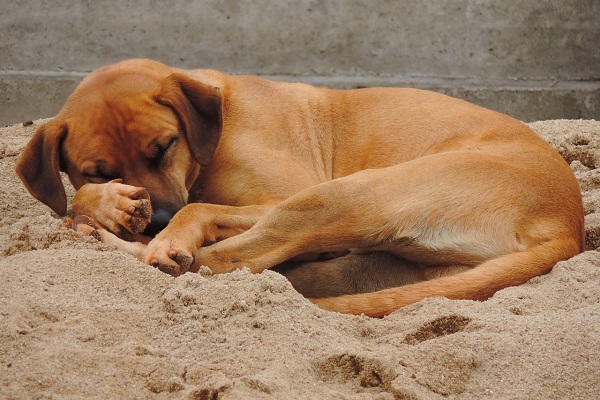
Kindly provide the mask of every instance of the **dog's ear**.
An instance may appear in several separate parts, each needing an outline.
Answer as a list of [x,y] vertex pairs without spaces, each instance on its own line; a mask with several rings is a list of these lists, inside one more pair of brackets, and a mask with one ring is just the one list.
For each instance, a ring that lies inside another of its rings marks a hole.
[[222,96],[219,89],[202,83],[182,74],[174,73],[163,80],[160,91],[156,98],[158,102],[173,109],[178,118],[185,135],[189,147],[196,161],[202,166],[207,166],[212,159],[220,138],[222,127]]
[[61,144],[67,133],[67,124],[60,124],[53,121],[49,121],[38,129],[29,142],[16,165],[16,172],[28,190],[34,197],[48,206],[59,215],[65,215],[67,206],[67,200],[65,190],[60,175]]

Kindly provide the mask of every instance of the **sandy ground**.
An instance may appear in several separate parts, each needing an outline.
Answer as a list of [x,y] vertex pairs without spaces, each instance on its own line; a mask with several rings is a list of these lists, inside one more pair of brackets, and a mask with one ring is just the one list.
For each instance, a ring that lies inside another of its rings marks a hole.
[[25,127],[21,125],[0,128],[0,346],[0,398],[197,399],[455,399],[597,399],[600,392],[600,128],[600,121],[554,121],[535,122],[531,126],[559,150],[575,170],[583,191],[588,239],[588,251],[568,261],[559,263],[552,272],[518,287],[502,290],[486,302],[429,299],[400,310],[381,320],[322,312],[294,291],[284,278],[271,270],[257,276],[241,271],[220,276],[189,274],[174,279],[123,253],[63,228],[60,220],[28,194],[13,172],[15,161],[39,123]]

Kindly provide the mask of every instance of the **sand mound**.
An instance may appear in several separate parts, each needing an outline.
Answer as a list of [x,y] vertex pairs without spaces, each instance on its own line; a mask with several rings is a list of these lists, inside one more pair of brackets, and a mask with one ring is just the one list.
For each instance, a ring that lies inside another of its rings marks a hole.
[[329,313],[315,307],[294,291],[286,279],[271,270],[254,276],[245,271],[218,276],[188,274],[175,279],[145,265],[130,256],[68,230],[48,210],[29,195],[14,174],[15,160],[38,125],[0,128],[0,172],[3,184],[0,200],[0,398],[173,398],[214,399],[218,398],[327,399],[545,398],[596,399],[600,390],[600,162],[600,121],[541,121],[530,125],[568,159],[580,182],[584,197],[589,251],[556,266],[552,272],[518,287],[502,290],[485,303],[431,298],[400,310],[380,320]]

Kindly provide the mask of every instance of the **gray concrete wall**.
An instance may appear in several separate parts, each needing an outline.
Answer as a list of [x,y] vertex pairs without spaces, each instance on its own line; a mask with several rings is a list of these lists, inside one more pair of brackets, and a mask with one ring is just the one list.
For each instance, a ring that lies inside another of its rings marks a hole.
[[506,113],[527,121],[554,118],[600,118],[600,1],[516,0],[501,2],[494,0],[371,1],[329,0],[240,0],[210,1],[94,0],[72,1],[6,0],[0,14],[0,125],[54,115],[80,79],[88,72],[100,66],[130,57],[148,57],[182,68],[216,68],[232,73],[256,74],[278,79],[299,81],[340,88],[380,85],[421,87],[445,92]]

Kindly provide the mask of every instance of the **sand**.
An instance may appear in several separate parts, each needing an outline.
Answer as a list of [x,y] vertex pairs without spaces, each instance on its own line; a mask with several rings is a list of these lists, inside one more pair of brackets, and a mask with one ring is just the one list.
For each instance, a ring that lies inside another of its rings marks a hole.
[[145,265],[130,256],[62,227],[61,220],[28,194],[15,175],[13,164],[41,120],[29,126],[18,125],[0,128],[0,358],[0,398],[139,399],[443,399],[598,399],[600,390],[600,132],[600,122],[555,120],[532,123],[532,127],[563,154],[579,178],[584,198],[588,239],[587,252],[555,266],[552,272],[517,287],[502,290],[486,302],[460,301],[432,298],[404,308],[380,320],[321,311],[299,295],[281,275],[270,271],[254,276],[244,270],[215,277],[189,273],[176,279]]

